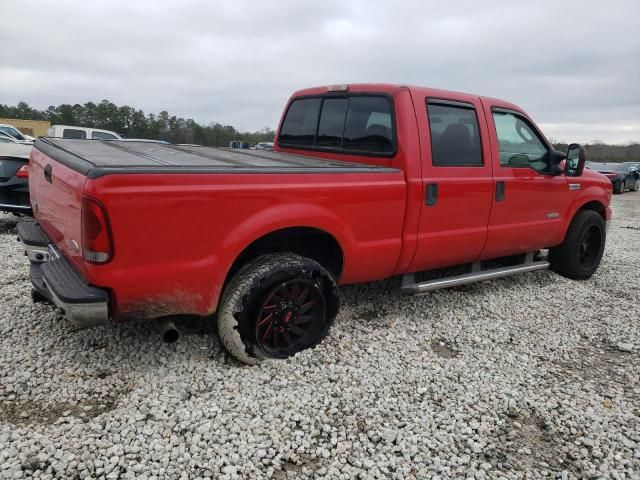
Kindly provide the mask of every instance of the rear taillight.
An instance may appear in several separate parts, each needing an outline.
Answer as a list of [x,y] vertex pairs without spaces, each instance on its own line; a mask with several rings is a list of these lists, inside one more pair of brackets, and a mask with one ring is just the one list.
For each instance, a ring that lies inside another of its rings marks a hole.
[[105,207],[97,200],[87,196],[83,196],[82,205],[82,240],[83,256],[88,262],[102,264],[107,262],[113,257],[113,245],[111,229]]
[[18,178],[29,178],[29,166],[27,165],[22,165],[18,170],[15,175]]

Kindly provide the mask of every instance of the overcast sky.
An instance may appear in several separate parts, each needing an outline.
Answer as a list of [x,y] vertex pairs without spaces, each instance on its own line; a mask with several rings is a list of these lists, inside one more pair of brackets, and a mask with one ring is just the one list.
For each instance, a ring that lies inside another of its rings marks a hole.
[[283,105],[293,90],[316,85],[364,82],[389,82],[423,85],[502,98],[520,105],[538,122],[548,138],[584,142],[596,139],[612,142],[640,141],[640,0],[578,1],[382,1],[189,1],[53,1],[3,0],[0,4],[0,42],[0,103],[13,104],[23,100],[35,107],[109,99],[118,105],[127,104],[153,114],[162,111],[206,123],[214,121],[249,130],[277,126]]

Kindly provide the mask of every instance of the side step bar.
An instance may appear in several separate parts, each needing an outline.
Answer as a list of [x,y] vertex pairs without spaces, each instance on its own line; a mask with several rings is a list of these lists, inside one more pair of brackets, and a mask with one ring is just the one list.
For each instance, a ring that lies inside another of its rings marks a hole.
[[[415,283],[413,274],[404,275],[402,282],[401,290],[407,293],[417,295],[422,295],[439,289],[464,285],[482,281],[491,280],[517,274],[541,270],[548,269],[550,265],[548,261],[530,261],[515,266],[503,267],[481,271],[472,271],[471,273],[430,280],[419,283]],[[477,270],[474,265],[473,270]]]

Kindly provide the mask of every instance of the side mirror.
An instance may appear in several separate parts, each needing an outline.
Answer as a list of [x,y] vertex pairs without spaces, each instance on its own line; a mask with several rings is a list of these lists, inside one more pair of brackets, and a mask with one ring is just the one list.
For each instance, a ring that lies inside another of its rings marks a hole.
[[575,143],[569,145],[567,152],[567,156],[565,166],[565,175],[575,177],[581,176],[584,170],[586,161],[586,150],[582,145]]

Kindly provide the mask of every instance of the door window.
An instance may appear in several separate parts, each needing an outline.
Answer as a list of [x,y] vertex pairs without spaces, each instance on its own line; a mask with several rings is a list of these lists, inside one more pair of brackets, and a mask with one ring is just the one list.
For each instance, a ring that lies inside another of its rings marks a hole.
[[549,152],[547,147],[542,141],[535,130],[528,123],[525,119],[512,113],[500,111],[493,111],[493,115],[499,146],[500,165],[506,167],[512,167],[531,168],[539,172],[549,171]]
[[437,166],[483,166],[481,144],[479,134],[478,123],[475,111],[472,105],[455,105],[447,103],[440,103],[436,100],[428,100],[427,107],[431,137],[432,165]]

